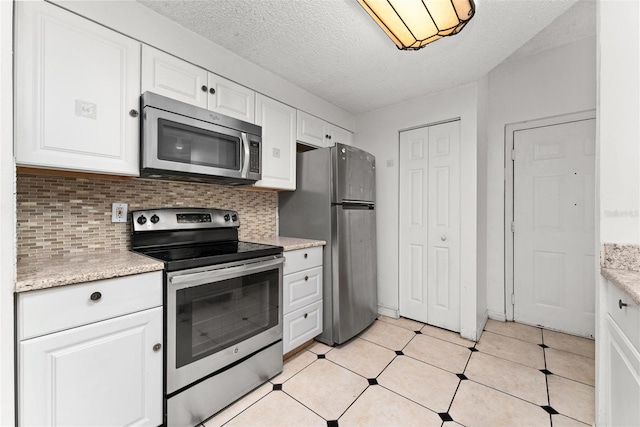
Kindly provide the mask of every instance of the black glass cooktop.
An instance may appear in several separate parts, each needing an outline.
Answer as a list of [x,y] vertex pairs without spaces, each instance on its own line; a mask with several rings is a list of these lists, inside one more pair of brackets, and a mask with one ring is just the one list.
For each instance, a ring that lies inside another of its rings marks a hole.
[[144,248],[135,250],[138,252],[151,257],[165,262],[165,271],[174,271],[224,263],[244,260],[266,256],[282,254],[283,250],[282,247],[242,241],[230,241],[228,242],[211,243],[203,244],[173,247],[153,248]]

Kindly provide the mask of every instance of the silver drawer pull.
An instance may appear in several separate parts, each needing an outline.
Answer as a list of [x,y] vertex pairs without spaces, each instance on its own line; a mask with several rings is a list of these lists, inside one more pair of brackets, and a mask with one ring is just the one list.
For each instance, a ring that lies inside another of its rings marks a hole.
[[628,305],[627,303],[623,303],[621,299],[620,298],[618,305],[621,310],[623,307],[627,307]]
[[160,351],[160,350],[162,347],[163,346],[159,343],[158,343],[153,346],[153,351],[156,352]]
[[93,301],[97,301],[101,299],[102,295],[100,292],[94,292],[90,295],[90,299]]

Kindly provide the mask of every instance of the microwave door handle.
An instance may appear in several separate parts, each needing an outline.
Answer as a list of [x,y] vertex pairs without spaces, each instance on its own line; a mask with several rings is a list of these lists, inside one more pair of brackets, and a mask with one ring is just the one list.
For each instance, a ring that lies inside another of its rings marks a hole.
[[244,155],[243,164],[241,171],[242,177],[247,177],[249,169],[250,155],[250,150],[248,137],[246,132],[241,132],[241,138],[243,146]]

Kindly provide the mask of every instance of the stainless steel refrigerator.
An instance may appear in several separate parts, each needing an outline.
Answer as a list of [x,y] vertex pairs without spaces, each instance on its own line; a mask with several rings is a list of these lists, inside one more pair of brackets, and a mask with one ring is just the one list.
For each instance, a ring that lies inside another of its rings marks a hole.
[[280,235],[285,236],[325,240],[323,278],[323,332],[318,340],[330,345],[343,343],[367,328],[377,318],[377,293],[375,195],[375,157],[365,151],[342,144],[337,144],[333,147],[313,150],[297,154],[297,190],[291,193],[279,193],[279,223]]

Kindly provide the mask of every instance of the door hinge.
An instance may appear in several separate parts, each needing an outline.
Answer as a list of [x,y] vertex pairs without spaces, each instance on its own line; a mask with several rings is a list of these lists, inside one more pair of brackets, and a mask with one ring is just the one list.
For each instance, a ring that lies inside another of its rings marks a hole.
[[511,222],[511,232],[514,233],[515,231],[515,222]]
[[512,293],[511,296],[511,304],[514,305],[515,305],[515,294]]
[[511,160],[514,161],[515,161],[516,156],[515,151],[515,149],[512,149],[511,152]]

